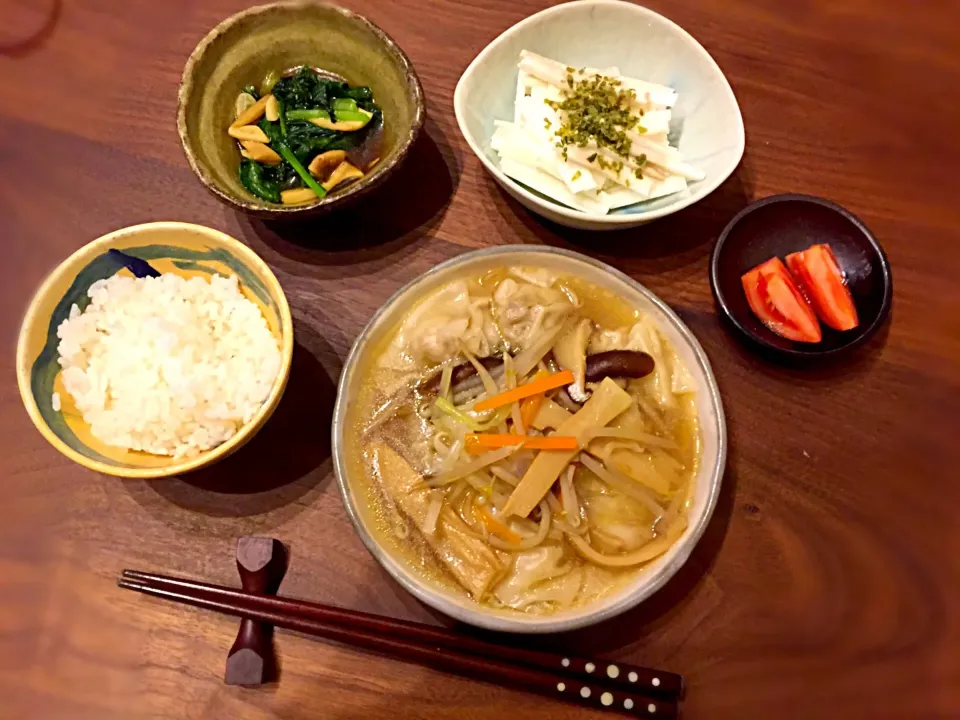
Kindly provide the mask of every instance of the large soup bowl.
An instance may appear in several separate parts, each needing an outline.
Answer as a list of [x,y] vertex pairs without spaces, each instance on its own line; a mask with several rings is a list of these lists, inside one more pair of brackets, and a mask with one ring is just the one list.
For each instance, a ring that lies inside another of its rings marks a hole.
[[[460,621],[499,632],[544,633],[570,630],[605,621],[639,604],[663,586],[684,564],[709,523],[720,489],[727,448],[725,421],[719,393],[708,359],[693,334],[664,302],[630,277],[609,266],[585,256],[560,249],[506,246],[468,253],[441,264],[398,291],[372,318],[353,346],[340,379],[332,432],[334,467],[349,516],[367,549],[404,588],[428,605]],[[696,385],[702,452],[687,529],[674,545],[635,576],[592,604],[550,615],[537,616],[483,606],[420,573],[400,552],[382,537],[377,525],[376,490],[365,480],[357,459],[362,441],[359,435],[358,396],[367,368],[405,315],[420,299],[455,278],[506,266],[541,267],[579,277],[616,294],[653,317],[688,369]]]

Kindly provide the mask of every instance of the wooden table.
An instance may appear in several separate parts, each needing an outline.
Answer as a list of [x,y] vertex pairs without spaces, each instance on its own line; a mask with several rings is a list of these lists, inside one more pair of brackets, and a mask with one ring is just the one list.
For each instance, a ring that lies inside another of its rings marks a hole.
[[[703,342],[722,388],[731,435],[729,462],[720,503],[706,536],[677,578],[643,606],[605,625],[571,635],[530,641],[674,670],[688,678],[687,718],[954,718],[960,716],[960,437],[960,209],[955,178],[960,162],[960,6],[953,0],[649,0],[699,39],[724,69],[739,99],[747,127],[747,152],[735,175],[710,197],[680,214],[636,231],[596,237],[545,225],[500,192],[459,135],[452,111],[452,89],[466,65],[497,33],[550,3],[543,0],[352,0],[350,5],[384,27],[408,52],[422,78],[430,109],[426,131],[404,171],[377,198],[353,212],[296,229],[269,228],[226,209],[204,192],[186,165],[173,124],[180,69],[193,46],[216,22],[247,4],[239,0],[48,0],[1,0],[5,39],[28,31],[37,7],[55,7],[53,22],[33,41],[0,55],[0,211],[4,256],[0,269],[3,345],[0,417],[0,718],[187,718],[203,720],[277,718],[596,718],[606,717],[280,632],[281,683],[252,691],[220,682],[237,621],[119,591],[113,580],[123,566],[170,572],[234,584],[234,539],[252,533],[276,536],[292,547],[292,568],[282,589],[290,595],[429,622],[441,622],[389,579],[353,534],[332,477],[328,438],[335,383],[351,342],[373,311],[396,289],[434,264],[468,250],[498,243],[542,243],[583,250],[626,270],[671,304]],[[246,449],[208,472],[160,482],[120,481],[78,468],[45,443],[22,410],[13,375],[14,338],[27,298],[47,271],[80,245],[121,226],[163,218],[207,224],[244,240],[272,266],[292,302],[297,342],[290,386],[275,417]],[[751,356],[719,324],[705,273],[711,244],[726,221],[751,199],[788,191],[824,195],[846,206],[870,225],[889,253],[895,280],[893,320],[859,355],[817,370],[785,370]]]

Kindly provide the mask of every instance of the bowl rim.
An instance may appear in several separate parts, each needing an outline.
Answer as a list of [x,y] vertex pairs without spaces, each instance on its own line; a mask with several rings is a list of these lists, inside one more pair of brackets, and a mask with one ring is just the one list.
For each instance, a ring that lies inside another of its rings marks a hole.
[[[570,220],[578,221],[582,225],[594,224],[598,226],[633,226],[673,214],[707,197],[732,175],[742,159],[745,149],[745,128],[739,104],[726,76],[710,53],[686,30],[665,16],[644,6],[621,0],[577,0],[553,6],[527,17],[504,31],[488,44],[473,60],[460,77],[454,93],[454,108],[459,130],[473,152],[498,182],[509,187],[537,208]],[[529,26],[555,14],[561,14],[571,8],[581,6],[606,6],[629,7],[642,16],[659,18],[688,41],[693,50],[705,58],[718,74],[736,112],[738,133],[736,157],[725,170],[701,181],[704,192],[697,197],[689,196],[671,205],[653,210],[627,214],[590,215],[554,202],[544,200],[504,174],[496,164],[488,158],[466,127],[465,114],[465,82],[501,42]]]
[[[209,31],[192,51],[183,69],[177,97],[177,129],[182,149],[191,169],[206,189],[219,199],[237,210],[262,216],[279,217],[294,217],[305,214],[311,214],[365,194],[381,184],[406,157],[421,133],[425,120],[426,107],[422,85],[410,59],[388,33],[364,16],[334,3],[315,0],[280,0],[247,8],[222,20]],[[234,26],[249,17],[279,9],[295,10],[318,7],[329,9],[363,25],[375,35],[399,62],[407,79],[414,102],[415,109],[411,127],[389,158],[377,166],[377,172],[365,183],[354,183],[334,195],[309,204],[290,206],[267,204],[232,195],[221,188],[198,162],[187,132],[186,103],[194,84],[193,71],[199,60],[219,37]]]
[[[68,458],[89,469],[109,475],[125,478],[154,479],[182,474],[209,464],[228,454],[241,445],[258,429],[273,411],[285,388],[291,366],[293,346],[293,329],[290,308],[282,287],[270,268],[252,249],[224,232],[197,224],[173,221],[159,221],[139,224],[118,229],[101,236],[77,249],[46,276],[32,298],[23,319],[18,337],[16,363],[18,386],[22,401],[33,423],[47,441]],[[64,443],[44,422],[31,388],[30,375],[35,358],[27,356],[27,336],[30,328],[40,322],[39,311],[40,302],[49,295],[55,284],[71,272],[69,268],[92,250],[107,248],[118,239],[157,229],[187,231],[201,235],[225,245],[262,274],[276,298],[281,340],[281,369],[267,398],[254,416],[229,440],[190,459],[163,467],[147,468],[117,467],[86,457]]]
[[[583,254],[559,248],[516,244],[493,247],[468,252],[442,262],[398,289],[372,316],[351,347],[340,376],[331,429],[331,447],[334,472],[350,520],[367,550],[400,585],[420,601],[454,619],[485,629],[506,632],[537,634],[568,631],[600,623],[635,607],[665,585],[683,566],[702,537],[711,519],[717,503],[726,466],[728,443],[725,415],[717,382],[705,352],[693,333],[667,304],[638,281],[609,265]],[[557,619],[552,616],[527,619],[485,612],[481,607],[465,607],[451,601],[386,552],[367,529],[354,503],[347,479],[348,471],[344,457],[343,436],[346,429],[345,418],[348,409],[347,386],[376,325],[406,293],[438,275],[480,259],[513,253],[538,254],[560,256],[605,272],[637,291],[661,313],[690,348],[707,382],[706,394],[712,407],[716,408],[717,450],[713,471],[707,481],[709,485],[704,511],[698,521],[687,530],[672,561],[653,575],[644,575],[633,582],[640,584],[632,590],[624,589],[617,601],[604,607],[592,609],[588,604],[581,612]]]
[[[891,309],[893,284],[891,268],[885,252],[879,242],[864,222],[853,213],[837,203],[822,197],[798,193],[784,193],[766,197],[749,204],[737,213],[727,224],[717,239],[711,254],[709,278],[713,296],[723,315],[743,337],[766,352],[796,359],[810,360],[832,357],[852,350],[862,345],[883,325]],[[818,349],[813,344],[807,350],[800,346],[793,348],[784,348],[773,344],[763,337],[748,329],[731,310],[719,282],[719,261],[728,238],[738,224],[747,216],[764,207],[781,202],[816,204],[839,214],[854,226],[864,237],[879,259],[884,288],[880,309],[871,323],[854,335],[844,344],[828,349]]]

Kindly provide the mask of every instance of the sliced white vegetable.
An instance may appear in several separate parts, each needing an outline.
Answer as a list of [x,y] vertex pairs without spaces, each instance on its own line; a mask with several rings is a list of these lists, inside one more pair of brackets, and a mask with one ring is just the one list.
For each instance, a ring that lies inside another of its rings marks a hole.
[[500,126],[491,140],[491,147],[500,155],[501,159],[507,159],[542,171],[561,181],[565,178],[561,174],[559,150],[550,145],[539,142],[533,135],[522,128],[515,126]]
[[[536,151],[536,147],[529,144],[524,144],[516,142],[511,139],[497,144],[493,145],[494,150],[500,155],[501,160],[509,160],[513,162],[531,167],[553,174],[544,168]],[[552,169],[556,166],[551,164],[549,167]]]
[[506,175],[556,201],[589,214],[598,215],[605,215],[608,211],[606,206],[598,202],[569,192],[563,182],[538,169],[517,163],[504,157],[501,161],[501,169]]
[[521,125],[528,131],[537,136],[540,141],[547,144],[555,145],[555,133],[561,124],[561,120],[556,111],[545,103],[542,95],[535,91],[521,100]]
[[706,174],[700,169],[682,162],[682,157],[677,149],[652,142],[641,134],[631,131],[627,131],[626,135],[632,141],[631,152],[634,155],[646,154],[648,162],[658,165],[673,174],[680,175],[689,181],[699,181],[705,178]]
[[676,104],[678,97],[677,92],[669,87],[633,78],[620,76],[619,78],[623,85],[634,90],[642,101],[666,108],[672,107]]
[[647,131],[642,135],[649,139],[653,135],[665,134],[669,133],[669,125],[671,117],[671,110],[652,110],[645,113],[640,119],[640,125]]
[[526,75],[521,71],[518,74],[517,84],[515,97],[514,114],[514,122],[519,124],[522,120],[521,116],[522,100],[526,96],[527,90],[525,82]]
[[670,176],[667,180],[660,182],[646,181],[649,185],[648,194],[644,195],[634,192],[635,184],[628,188],[621,186],[616,186],[599,194],[596,199],[600,202],[606,204],[613,210],[673,194],[687,189],[687,183],[683,178],[676,176]]
[[543,143],[530,132],[513,124],[507,125],[500,124],[491,139],[491,146],[500,156],[540,170],[557,179],[563,181],[570,193],[575,194],[594,191],[600,188],[607,178],[593,174],[589,168],[568,163],[563,161],[561,152],[552,142]]
[[682,161],[682,157],[678,149],[672,147],[665,143],[656,141],[644,135],[633,130],[626,131],[627,138],[631,141],[631,154],[637,155],[646,154],[649,160],[665,164]]
[[570,192],[576,194],[592,191],[596,191],[600,186],[596,181],[592,173],[588,169],[578,167],[570,163],[564,161],[558,150],[554,163],[561,180],[564,182]]
[[529,95],[534,87],[543,87],[547,86],[543,82],[532,76],[522,71],[518,71],[518,82],[523,86],[525,95]]
[[676,193],[687,189],[687,182],[681,177],[674,175],[654,184],[654,188],[647,199],[653,199]]
[[645,178],[649,178],[652,180],[663,180],[670,176],[668,172],[652,164],[646,163],[643,167],[643,174]]
[[657,165],[675,175],[692,182],[702,181],[706,177],[706,173],[700,169],[685,163],[677,162],[662,163],[654,160],[649,160],[655,165]]
[[560,63],[528,51],[522,50],[519,66],[521,71],[545,83],[559,87],[565,86],[567,72],[566,67]]
[[[676,104],[678,94],[672,88],[631,78],[620,76],[617,67],[604,70],[586,67],[580,72],[581,68],[575,68],[574,78],[586,78],[595,75],[602,75],[620,80],[623,86],[634,90],[637,95],[636,105],[643,110],[669,108]],[[519,66],[521,71],[547,84],[561,89],[567,87],[568,66],[528,51],[523,50]]]
[[529,96],[538,103],[544,104],[548,101],[561,102],[564,98],[561,89],[554,86],[540,83],[536,83],[530,88]]
[[689,181],[699,181],[704,179],[706,175],[702,170],[681,161],[679,152],[674,148],[647,142],[642,136],[632,131],[628,131],[626,136],[632,140],[631,159],[621,158],[612,151],[605,148],[599,148],[593,143],[588,143],[588,149],[594,150],[607,160],[613,162],[618,160],[623,161],[625,166],[635,170],[638,166],[632,158],[646,155],[647,163],[656,165],[674,175],[679,175]]
[[[525,50],[521,54],[518,71],[513,122],[496,121],[490,147],[500,156],[502,170],[507,176],[564,205],[590,214],[603,215],[612,210],[685,190],[688,182],[703,179],[704,173],[684,162],[682,154],[669,144],[668,136],[672,113],[670,109],[677,101],[677,93],[672,88],[636,79],[619,77],[619,69],[573,68],[576,80],[597,74],[620,79],[624,86],[638,93],[632,109],[643,111],[638,130],[626,132],[631,143],[630,158],[622,158],[613,151],[590,142],[586,147],[567,146],[565,151],[557,146],[556,131],[564,125],[565,113],[551,107],[566,97],[570,66]],[[601,169],[595,156],[602,158],[609,167]],[[638,164],[635,159],[646,155],[646,162]],[[620,164],[622,168],[618,173],[609,166]]]
[[[562,88],[566,87],[567,68],[572,67],[551,59],[523,49],[520,54],[520,61],[519,65],[522,71],[542,82]],[[587,68],[575,68],[575,77],[588,77],[599,74],[604,76],[625,79],[620,77],[619,68],[615,67],[601,69],[586,67]],[[666,88],[662,86],[654,86],[672,92],[671,88]],[[585,72],[580,73],[581,69]]]
[[635,204],[648,199],[648,195],[642,195],[629,188],[622,186],[616,186],[608,190],[604,191],[598,196],[598,200],[608,205],[611,210]]
[[667,133],[643,133],[643,137],[649,142],[667,147],[669,145]]
[[635,177],[636,164],[631,168],[625,165],[623,170],[618,173],[610,167],[602,168],[595,162],[590,161],[591,157],[602,155],[606,160],[620,159],[613,153],[600,153],[595,146],[584,148],[569,146],[567,150],[567,157],[570,162],[582,168],[588,168],[593,172],[607,179],[612,182],[634,190],[644,196],[649,189],[649,184],[645,185]]

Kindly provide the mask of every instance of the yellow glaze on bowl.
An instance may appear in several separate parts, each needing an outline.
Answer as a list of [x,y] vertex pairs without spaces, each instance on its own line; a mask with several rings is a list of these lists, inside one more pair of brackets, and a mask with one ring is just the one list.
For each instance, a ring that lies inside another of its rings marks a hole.
[[[133,478],[157,478],[180,474],[211,464],[245,444],[272,414],[286,385],[292,358],[293,334],[289,307],[279,282],[266,264],[248,247],[223,232],[197,225],[175,222],[156,222],[125,228],[103,236],[78,250],[57,267],[45,280],[30,303],[20,331],[17,352],[17,378],[22,399],[31,419],[46,439],[63,454],[87,468],[107,474]],[[94,438],[62,382],[57,350],[57,329],[75,302],[85,308],[91,283],[118,274],[131,274],[107,251],[115,249],[148,262],[157,272],[208,278],[213,274],[237,275],[242,293],[259,307],[281,348],[282,368],[267,399],[254,418],[225,443],[189,459],[167,457],[110,446]],[[52,409],[52,392],[60,393],[61,410]]]

